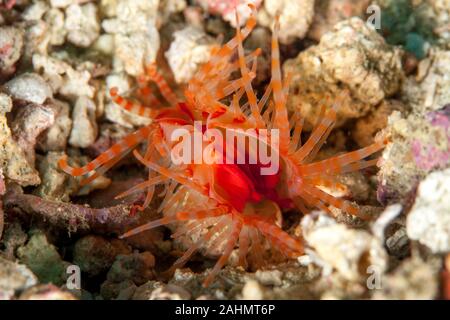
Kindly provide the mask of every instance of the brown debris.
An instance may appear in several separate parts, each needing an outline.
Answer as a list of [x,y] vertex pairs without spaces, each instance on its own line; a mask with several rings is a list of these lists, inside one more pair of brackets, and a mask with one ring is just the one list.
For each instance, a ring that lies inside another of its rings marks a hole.
[[135,225],[137,221],[137,216],[130,216],[131,205],[127,204],[121,204],[110,207],[102,208],[91,208],[87,206],[60,202],[43,199],[37,196],[23,193],[17,185],[8,185],[7,192],[4,197],[4,204],[6,208],[15,208],[26,214],[36,214],[42,217],[49,224],[63,229],[67,229],[72,232],[94,231],[97,233],[121,233]]

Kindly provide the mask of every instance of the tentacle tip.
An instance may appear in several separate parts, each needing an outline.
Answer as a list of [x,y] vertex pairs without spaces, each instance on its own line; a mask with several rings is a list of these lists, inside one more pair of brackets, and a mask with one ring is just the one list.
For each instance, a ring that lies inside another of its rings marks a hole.
[[160,273],[160,275],[161,277],[166,279],[169,280],[173,275],[177,268],[174,266],[173,266],[168,269]]
[[237,8],[235,10],[236,28],[239,29],[240,27],[240,21],[239,14]]
[[157,62],[150,62],[146,64],[145,69],[148,72],[155,72],[157,70],[156,63]]
[[58,161],[58,166],[61,170],[65,171],[64,169],[68,166],[67,159],[68,159],[67,155],[63,155]]
[[82,179],[79,183],[80,186],[82,187],[87,185],[90,181],[91,180],[86,179]]
[[142,74],[143,75],[139,75],[137,78],[137,81],[140,83],[145,83],[147,82],[147,78],[146,76]]
[[114,87],[110,88],[109,92],[111,96],[115,96],[118,95],[118,89],[117,87]]
[[58,161],[58,163],[60,166],[66,163],[67,163],[67,155],[63,155]]
[[274,25],[277,30],[280,28],[280,14],[281,13],[277,12],[274,18]]
[[363,221],[367,222],[372,220],[372,217],[366,214],[359,212],[353,216],[357,217]]
[[210,279],[209,277],[205,279],[202,284],[202,287],[205,288],[209,287],[210,283],[211,285],[212,279]]
[[366,213],[363,212],[359,209],[361,208],[356,207],[352,204],[349,202],[346,203],[349,205],[344,211],[352,216],[356,217],[364,221],[368,221],[372,220],[372,217]]

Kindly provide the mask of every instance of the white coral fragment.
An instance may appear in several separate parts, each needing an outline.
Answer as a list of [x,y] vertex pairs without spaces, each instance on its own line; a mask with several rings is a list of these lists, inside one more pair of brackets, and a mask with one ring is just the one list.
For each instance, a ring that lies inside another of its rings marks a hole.
[[421,61],[418,67],[419,70],[417,78],[411,77],[407,78],[403,87],[403,93],[405,98],[414,109],[420,112],[439,110],[443,106],[450,102],[450,51],[446,51],[434,48],[430,52],[429,57]]
[[53,95],[51,87],[47,83],[42,77],[35,73],[25,73],[21,75],[14,78],[7,83],[6,83],[5,87],[8,93],[12,96],[17,99],[21,99],[38,104],[42,104],[48,98],[52,98]]
[[159,35],[155,25],[159,1],[157,0],[119,0],[115,3],[106,1],[104,10],[110,13],[115,12],[115,17],[111,19],[107,19],[102,22],[102,27],[106,32],[114,35],[115,48],[114,63],[115,72],[124,70],[129,74],[135,76],[143,73],[143,68],[145,64],[154,61],[159,47]]
[[[36,185],[40,183],[39,173],[34,168],[33,164],[28,161],[27,155],[18,143],[13,138],[11,130],[8,126],[6,115],[6,113],[10,112],[12,108],[12,100],[7,94],[0,93],[0,168],[7,179],[15,182],[22,186]],[[30,146],[28,152],[34,151],[34,147]],[[24,127],[29,127],[30,123],[24,123]]]
[[94,102],[89,98],[85,96],[80,96],[77,100],[74,107],[72,116],[73,124],[71,134],[69,140],[69,144],[75,147],[85,148],[94,143],[98,133],[98,130],[96,120],[96,106]]
[[306,215],[301,222],[305,240],[314,251],[314,255],[326,266],[335,270],[346,279],[352,281],[359,281],[366,277],[370,266],[374,266],[382,272],[387,268],[387,255],[379,239],[364,230],[351,229],[345,225],[338,223],[333,219],[323,213]]
[[97,8],[95,4],[91,3],[86,4],[81,6],[77,4],[70,5],[66,10],[66,16],[65,27],[68,31],[67,37],[68,41],[80,47],[88,47],[98,38],[100,30],[100,26],[97,14]]
[[65,39],[67,32],[66,28],[64,27],[65,23],[65,19],[64,14],[61,10],[55,8],[51,8],[45,15],[45,20],[49,26],[50,31],[50,45],[64,45]]
[[171,44],[169,49],[165,54],[169,64],[174,74],[175,79],[177,83],[186,83],[191,79],[201,64],[206,63],[209,59],[211,54],[211,50],[213,46],[212,39],[208,38],[206,34],[201,30],[194,27],[190,26],[186,28],[178,31],[174,33],[174,40]]
[[70,99],[75,99],[79,96],[83,95],[93,99],[95,90],[89,83],[92,75],[86,70],[76,70],[67,63],[59,59],[40,54],[34,54],[32,60],[34,69],[37,71],[42,72],[44,77],[52,87],[53,91],[58,93]]
[[53,125],[45,132],[39,137],[39,146],[41,150],[46,151],[61,151],[65,150],[72,126],[72,120],[69,114],[69,104],[55,99],[51,99],[46,105],[52,110],[55,115],[55,121]]
[[450,168],[442,171],[437,171],[429,175],[421,182],[419,186],[416,200],[414,205],[407,217],[407,233],[410,238],[418,241],[427,246],[435,253],[444,253],[450,251]]
[[279,37],[280,42],[284,44],[289,44],[298,39],[304,38],[309,29],[309,28],[312,23],[314,15],[314,0],[299,0],[295,1],[287,0],[266,0],[264,3],[264,10],[261,10],[259,21],[262,25],[269,27],[273,29],[276,14],[280,14],[279,19],[280,24]]

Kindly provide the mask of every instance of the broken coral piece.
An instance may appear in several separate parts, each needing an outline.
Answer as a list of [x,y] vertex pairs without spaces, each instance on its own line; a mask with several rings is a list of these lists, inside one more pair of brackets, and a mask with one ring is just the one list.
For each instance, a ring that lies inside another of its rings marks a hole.
[[130,75],[137,76],[143,73],[145,64],[155,61],[159,45],[159,35],[156,26],[156,18],[159,0],[119,0],[106,2],[103,11],[106,11],[111,18],[103,20],[102,25],[103,29],[108,33],[114,35],[114,70],[117,72],[125,71]]
[[305,240],[308,245],[313,251],[312,253],[320,265],[324,266],[324,273],[330,273],[334,270],[345,279],[349,281],[361,281],[367,278],[368,267],[374,266],[381,273],[385,271],[387,267],[387,254],[383,247],[382,243],[378,239],[368,232],[363,230],[352,229],[343,224],[339,223],[324,213],[316,212],[306,216],[302,219],[301,224]]
[[450,102],[450,80],[449,76],[450,70],[450,52],[436,48],[432,48],[428,57],[420,62],[416,77],[408,77],[402,89],[403,100],[410,105],[413,110],[419,113],[424,113],[441,109],[444,105]]
[[43,104],[47,98],[53,98],[53,93],[51,88],[48,84],[42,77],[35,73],[24,73],[14,78],[5,84],[5,88],[7,93],[11,95],[15,99],[20,99],[38,104]]
[[95,276],[109,269],[118,255],[131,253],[130,249],[123,241],[115,239],[109,240],[108,239],[98,235],[88,235],[81,238],[75,243],[73,253],[73,262],[80,267],[81,271],[85,272],[90,276]]
[[[27,137],[33,138],[35,131],[30,132],[30,137],[27,132],[22,133],[18,132],[15,133],[21,140],[22,145],[31,148],[25,152],[14,138],[10,128],[5,114],[11,111],[13,105],[11,97],[3,93],[0,93],[0,167],[3,171],[3,174],[7,180],[15,182],[23,186],[36,185],[40,183],[39,175],[34,166],[34,164],[29,161],[34,161],[34,146],[27,145]],[[27,127],[31,125],[31,123],[24,121],[27,119],[18,119],[15,126],[17,128],[22,127]],[[36,106],[40,110],[40,106],[31,104],[31,110]],[[38,126],[38,131],[43,128]],[[28,120],[33,119],[30,116]],[[49,114],[45,114],[46,118]]]
[[93,3],[87,3],[82,5],[74,3],[65,9],[66,20],[65,18],[65,27],[67,31],[67,40],[75,45],[79,47],[88,47],[98,38],[100,31],[100,25],[98,18],[97,6]]
[[91,99],[85,96],[80,96],[76,101],[73,110],[72,117],[73,121],[72,128],[69,140],[69,144],[74,147],[86,148],[95,142],[98,133],[98,129],[96,119],[96,106],[95,102]]
[[438,276],[440,263],[438,259],[430,259],[426,262],[420,257],[415,255],[407,259],[403,260],[401,264],[392,272],[383,275],[380,279],[380,284],[378,290],[371,290],[373,300],[389,300],[393,299],[408,300],[416,299],[419,300],[429,300],[437,298],[439,287]]
[[285,44],[290,44],[299,39],[303,39],[306,35],[313,21],[314,13],[314,0],[298,0],[294,1],[288,0],[265,0],[264,4],[259,13],[258,22],[263,26],[271,28],[273,31],[273,27],[276,15],[279,14],[280,29],[279,38],[280,43]]

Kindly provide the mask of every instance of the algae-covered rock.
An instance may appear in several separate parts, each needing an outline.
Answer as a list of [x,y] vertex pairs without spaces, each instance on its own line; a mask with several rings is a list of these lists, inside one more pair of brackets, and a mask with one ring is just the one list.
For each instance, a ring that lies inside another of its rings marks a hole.
[[137,286],[130,280],[126,280],[118,283],[106,281],[101,285],[100,292],[101,296],[105,299],[130,300],[135,293],[137,288]]
[[95,90],[90,81],[92,77],[88,70],[84,70],[79,66],[80,69],[72,67],[72,65],[60,58],[38,53],[34,53],[32,56],[32,61],[33,67],[36,72],[40,73],[50,86],[55,94],[57,93],[70,100],[75,101],[80,96],[86,96],[90,98],[94,97]]
[[430,4],[433,0],[429,1],[397,0],[379,0],[374,2],[381,7],[380,33],[385,35],[387,42],[393,45],[402,45],[406,50],[421,60],[426,56],[428,46],[436,40],[436,36],[434,30],[436,27],[436,22],[434,18],[429,16]]
[[[233,1],[213,0],[195,0],[202,8],[212,14],[216,15],[220,15],[223,20],[229,22],[232,27],[236,27],[237,23],[236,18],[236,11],[237,11],[239,18],[240,25],[243,26],[251,14],[251,10],[248,5],[251,4],[257,9],[261,6],[262,0],[242,0],[234,2]],[[180,0],[169,0],[166,2],[176,2]]]
[[15,253],[17,248],[23,246],[27,240],[28,236],[23,230],[19,222],[13,222],[5,226],[4,232],[1,241],[4,247],[3,254],[5,258],[12,260],[15,258]]
[[135,284],[140,285],[153,278],[154,276],[152,269],[155,265],[155,258],[151,253],[147,251],[147,252],[138,253],[134,253],[129,255],[118,255],[116,258],[107,275],[107,280],[114,282],[120,282],[128,279],[133,281]]
[[129,248],[121,241],[117,240],[110,241],[100,236],[90,235],[85,237],[84,237],[77,241],[74,247],[73,258],[73,262],[80,267],[81,271],[85,272],[91,276],[95,276],[107,270],[113,263],[117,255],[127,253],[129,252]]
[[67,268],[70,264],[67,262],[63,261],[56,248],[53,244],[49,243],[45,234],[41,231],[35,231],[31,236],[28,242],[17,250],[17,255],[21,263],[25,264],[38,278],[40,283],[52,283],[58,286],[64,284],[68,276],[66,272]]
[[73,3],[65,11],[66,15],[65,26],[67,30],[67,40],[72,43],[80,47],[88,47],[96,40],[99,35],[100,29],[100,24],[97,18],[98,14],[96,5],[92,3],[87,3],[83,5]]
[[85,96],[80,96],[77,100],[73,108],[73,115],[72,113],[73,124],[69,140],[69,144],[75,147],[80,147],[85,148],[94,143],[98,133],[98,129],[96,119],[96,106],[93,100]]
[[144,285],[147,281],[152,280],[155,276],[153,269],[155,265],[155,258],[150,252],[146,251],[141,253],[123,254],[117,256],[107,275],[107,279],[101,286],[101,290],[102,296],[120,299],[130,299],[133,295],[138,286]]

